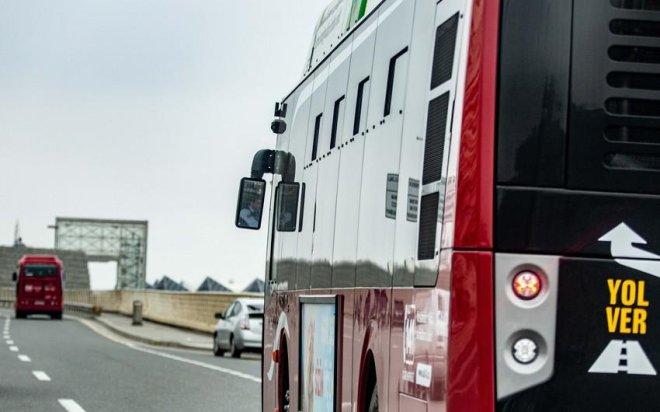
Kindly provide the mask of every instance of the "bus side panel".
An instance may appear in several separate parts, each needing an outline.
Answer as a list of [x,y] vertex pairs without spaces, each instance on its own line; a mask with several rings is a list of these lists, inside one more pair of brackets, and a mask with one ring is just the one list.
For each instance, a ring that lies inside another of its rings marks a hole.
[[305,187],[305,197],[304,202],[305,208],[301,230],[298,237],[297,264],[297,289],[305,289],[312,287],[319,287],[328,288],[331,280],[317,277],[312,280],[312,260],[317,218],[317,196],[318,160],[312,160],[314,141],[317,127],[321,129],[325,121],[323,114],[329,69],[329,65],[327,61],[322,66],[318,68],[314,79],[310,105],[310,113],[308,121],[305,156],[301,158],[300,162],[307,165],[302,172],[301,180]]
[[[366,109],[372,84],[368,79],[371,74],[376,35],[375,27],[367,23],[359,27],[353,35],[353,40],[351,44],[350,71],[346,88],[343,128],[338,126],[337,144],[340,155],[336,197],[336,204],[332,261],[332,288],[336,290],[355,287],[355,275],[360,192],[362,177],[362,164],[364,149],[364,141],[353,133],[355,123],[362,130],[366,121]],[[342,408],[350,409],[357,395],[357,388],[359,377],[359,361],[361,354],[354,330],[358,323],[355,318],[361,309],[352,309],[356,301],[353,289],[345,294],[343,326],[344,336],[342,383]],[[358,105],[358,95],[361,88],[361,104]],[[359,111],[360,119],[356,116]]]
[[[390,320],[395,224],[397,217],[397,202],[396,195],[398,191],[400,154],[402,134],[404,99],[410,55],[409,50],[415,1],[403,1],[384,5],[378,12],[376,42],[370,79],[371,84],[365,124],[356,139],[364,140],[364,155],[361,163],[362,175],[359,206],[360,210],[358,236],[356,286],[370,289],[358,289],[355,293],[357,313],[363,314],[355,326],[355,359],[361,359],[360,366],[364,368],[365,348],[370,348],[374,357],[380,409],[384,410],[393,409],[389,405],[389,374]],[[369,396],[371,388],[365,387],[366,382],[362,381],[364,395]],[[385,106],[389,101],[388,114]]]
[[[497,73],[497,62],[499,27],[499,0],[475,0],[472,10],[465,92],[459,153],[458,168],[456,179],[455,220],[454,233],[447,235],[454,248],[488,249],[493,247],[493,213],[494,149]],[[453,180],[450,175],[449,182]],[[452,192],[450,187],[447,192]]]
[[494,411],[495,407],[494,332],[493,299],[494,288],[493,283],[493,257],[491,252],[453,252],[451,270],[451,299],[449,333],[448,393],[447,408],[448,412],[469,411]]
[[353,131],[358,110],[358,92],[362,83],[362,104],[359,108],[363,123],[366,116],[365,106],[368,99],[370,87],[369,82],[364,80],[370,76],[375,42],[375,29],[365,24],[354,33],[349,77],[346,94],[346,114],[340,140],[338,139],[341,155],[337,188],[335,231],[334,239],[332,284],[333,288],[355,287],[355,268],[357,248],[357,239],[360,191],[362,174],[362,162],[364,150],[364,140],[354,136]]
[[[409,62],[404,97],[401,151],[399,163],[399,179],[394,244],[393,273],[393,287],[390,309],[391,313],[389,360],[390,376],[388,393],[390,410],[403,410],[410,412],[431,408],[438,411],[445,410],[446,374],[446,320],[447,310],[437,305],[449,302],[439,297],[443,292],[433,288],[416,290],[408,289],[414,285],[415,268],[417,264],[418,208],[422,178],[421,174],[424,150],[424,141],[431,68],[435,32],[434,28],[436,5],[430,2],[417,1],[415,5],[409,52]],[[437,274],[437,264],[433,271]]]
[[[351,42],[347,41],[336,53],[329,65],[329,74],[320,130],[318,138],[317,151],[317,161],[311,167],[318,168],[318,187],[316,195],[316,213],[314,237],[313,259],[311,272],[312,282],[312,288],[330,288],[332,284],[332,264],[334,244],[336,208],[339,171],[342,152],[336,148],[340,143],[340,134],[345,122],[352,120],[346,110],[346,91],[349,75]],[[334,129],[334,142],[331,142],[333,135]]]
[[[337,51],[330,64],[330,72],[324,112],[324,127],[319,139],[318,150],[323,159],[319,165],[316,230],[314,240],[314,260],[312,270],[312,277],[324,277],[334,285],[335,281],[332,271],[333,256],[335,244],[335,227],[337,208],[337,197],[339,181],[339,173],[343,152],[338,148],[342,143],[342,136],[346,126],[352,122],[353,117],[347,109],[349,94],[347,90],[351,65],[352,39],[348,39]],[[331,292],[342,296],[341,338],[341,349],[338,374],[339,383],[337,400],[342,410],[351,411],[353,389],[351,384],[352,376],[353,310],[354,296],[352,289],[335,289]]]

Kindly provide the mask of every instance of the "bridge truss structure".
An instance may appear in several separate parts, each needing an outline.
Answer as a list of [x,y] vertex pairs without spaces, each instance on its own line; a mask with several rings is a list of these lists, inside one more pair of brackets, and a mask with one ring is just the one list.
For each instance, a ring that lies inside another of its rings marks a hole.
[[146,277],[146,260],[148,233],[148,221],[112,220],[77,218],[63,218],[57,217],[55,225],[55,249],[82,251],[86,253],[90,262],[117,262],[117,278],[116,289],[144,289]]

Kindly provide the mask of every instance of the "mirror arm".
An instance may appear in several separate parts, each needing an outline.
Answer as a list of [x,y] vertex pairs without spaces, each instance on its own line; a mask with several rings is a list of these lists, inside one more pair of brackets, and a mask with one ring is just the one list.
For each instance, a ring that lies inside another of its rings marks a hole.
[[264,149],[257,152],[254,156],[252,164],[251,173],[251,178],[262,179],[265,173],[280,174],[285,182],[293,182],[295,179],[295,167],[296,169],[295,157],[290,153],[277,150]]

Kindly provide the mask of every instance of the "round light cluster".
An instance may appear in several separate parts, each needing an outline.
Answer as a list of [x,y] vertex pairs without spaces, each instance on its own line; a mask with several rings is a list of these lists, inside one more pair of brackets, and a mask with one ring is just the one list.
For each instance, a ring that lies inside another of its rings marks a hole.
[[542,282],[540,276],[533,272],[529,271],[524,271],[517,274],[513,279],[512,285],[514,293],[518,298],[525,300],[530,300],[536,298],[540,293],[542,286]]
[[528,364],[532,362],[537,358],[538,354],[538,347],[536,343],[531,339],[527,338],[521,338],[514,343],[512,348],[512,352],[514,359],[518,362],[522,364]]

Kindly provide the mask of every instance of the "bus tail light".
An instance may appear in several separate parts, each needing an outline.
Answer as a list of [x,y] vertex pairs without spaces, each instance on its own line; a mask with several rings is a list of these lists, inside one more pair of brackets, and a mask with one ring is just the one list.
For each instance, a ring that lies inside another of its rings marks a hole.
[[524,337],[516,340],[512,347],[512,354],[514,358],[518,363],[526,365],[534,362],[538,356],[538,346],[536,342],[532,339]]
[[521,272],[514,276],[512,284],[514,294],[519,298],[523,300],[531,300],[535,298],[540,294],[542,287],[542,281],[540,276],[532,271],[527,270]]

